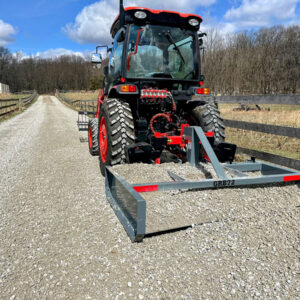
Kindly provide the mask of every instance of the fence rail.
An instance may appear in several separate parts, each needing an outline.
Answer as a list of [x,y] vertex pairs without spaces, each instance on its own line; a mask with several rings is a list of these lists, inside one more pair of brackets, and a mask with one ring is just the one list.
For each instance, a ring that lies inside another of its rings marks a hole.
[[28,97],[17,99],[10,99],[0,100],[0,117],[11,113],[15,111],[20,110],[24,107],[31,103],[34,98],[35,98],[37,94],[38,93],[34,92]]
[[293,159],[286,157],[281,156],[270,153],[257,150],[240,147],[238,145],[237,149],[237,153],[244,153],[262,160],[266,161],[280,165],[288,167],[293,169],[300,170],[300,160],[296,159]]
[[[300,94],[294,95],[269,95],[247,96],[224,96],[216,97],[216,101],[220,103],[232,103],[255,104],[285,104],[300,105]],[[256,123],[225,119],[224,122],[227,127],[259,132],[300,139],[300,128],[272,125]],[[300,160],[284,157],[261,151],[239,147],[238,148],[238,153],[244,153],[253,156],[263,160],[285,166],[291,168],[295,169],[300,170]]]
[[252,104],[279,104],[300,105],[300,94],[287,94],[285,95],[258,95],[236,96],[216,96],[215,98],[218,103],[231,103]]
[[237,153],[242,153],[247,154],[253,157],[266,161],[279,165],[285,166],[296,170],[300,170],[300,160],[293,159],[269,153],[256,150],[239,147],[237,149]]
[[59,99],[73,108],[78,111],[78,118],[77,123],[79,131],[88,131],[88,126],[89,118],[94,117],[96,113],[97,105],[98,100],[72,100],[65,97],[57,90],[56,91],[56,95]]
[[72,100],[65,97],[59,92],[57,90],[56,95],[61,101],[62,101],[70,105],[77,110],[83,112],[88,112],[91,114],[95,114],[96,112],[97,104],[98,100]]
[[224,121],[225,125],[232,128],[236,128],[245,130],[249,130],[259,132],[270,134],[278,135],[288,137],[295,138],[299,138],[300,140],[300,128],[288,127],[283,126],[271,125],[256,123],[248,122],[233,120],[224,119]]
[[96,112],[97,102],[99,100],[72,100],[67,98],[63,96],[60,92],[56,91],[56,96],[69,105],[73,106],[76,110],[83,111],[91,111],[91,113],[95,113]]

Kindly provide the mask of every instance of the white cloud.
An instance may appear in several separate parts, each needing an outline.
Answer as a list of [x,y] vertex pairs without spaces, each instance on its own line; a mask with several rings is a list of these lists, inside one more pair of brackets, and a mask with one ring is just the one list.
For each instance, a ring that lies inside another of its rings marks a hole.
[[219,30],[221,35],[231,34],[232,33],[236,32],[237,28],[235,24],[233,23],[228,23],[224,22],[226,23],[220,23],[218,27]]
[[40,58],[46,59],[47,58],[57,58],[64,55],[73,55],[78,56],[84,58],[84,54],[82,52],[78,52],[62,48],[59,48],[55,49],[51,49],[41,52],[37,52],[35,56],[35,57]]
[[9,44],[10,43],[14,42],[15,40],[12,36],[13,34],[14,36],[17,32],[15,28],[11,25],[7,23],[0,19],[0,46],[5,46]]
[[[110,32],[111,25],[118,14],[119,4],[119,0],[101,0],[83,8],[83,9],[76,17],[75,22],[67,24],[62,30],[73,40],[81,44],[88,43],[96,44],[103,43],[108,43],[111,41]],[[138,0],[139,1],[131,0],[124,0],[125,7],[134,6],[147,7],[153,9],[161,9],[179,11],[183,13],[193,13],[198,6],[209,6],[216,2],[216,0],[180,0],[182,1],[166,0],[163,1],[159,0]]]
[[21,51],[14,53],[13,52],[13,56],[19,60],[28,59],[28,58],[39,59],[55,59],[64,55],[74,55],[85,59],[89,59],[91,54],[89,51],[79,52],[81,51],[74,51],[62,48],[57,48],[55,49],[51,49],[33,54],[28,54]]
[[234,23],[221,22],[208,22],[206,25],[206,23],[201,26],[201,31],[204,32],[210,32],[214,30],[218,32],[221,36],[225,36],[225,35],[234,33],[238,30],[237,29]]
[[243,0],[240,6],[236,8],[232,8],[226,12],[224,18],[233,22],[237,27],[244,28],[255,27],[268,26],[273,24],[277,22],[283,22],[295,18],[295,14],[296,6],[299,0]]

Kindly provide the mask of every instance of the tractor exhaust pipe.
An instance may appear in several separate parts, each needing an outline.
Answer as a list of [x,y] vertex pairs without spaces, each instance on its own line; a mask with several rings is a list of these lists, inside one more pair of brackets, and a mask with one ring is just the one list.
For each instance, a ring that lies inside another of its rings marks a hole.
[[120,27],[121,29],[124,25],[125,21],[125,13],[123,4],[123,0],[120,0],[120,17],[119,15],[120,23]]

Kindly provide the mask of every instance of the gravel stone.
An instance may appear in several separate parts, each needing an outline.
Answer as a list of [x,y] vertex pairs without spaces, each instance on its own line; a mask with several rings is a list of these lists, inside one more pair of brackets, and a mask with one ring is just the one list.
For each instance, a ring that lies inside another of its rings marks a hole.
[[[300,291],[300,193],[297,185],[273,186],[243,189],[228,189],[197,191],[176,191],[142,194],[147,202],[147,232],[180,224],[195,224],[186,230],[145,238],[143,243],[131,243],[127,235],[107,201],[105,195],[104,179],[100,174],[97,157],[92,157],[89,153],[87,143],[80,143],[76,125],[77,113],[66,107],[54,97],[40,96],[37,102],[23,113],[0,124],[0,299],[229,299],[299,299]],[[215,176],[210,166],[203,166],[207,171],[203,173],[186,165],[164,164],[159,166],[135,164],[115,166],[114,170],[131,182],[170,181],[167,170],[189,179],[196,179]]]

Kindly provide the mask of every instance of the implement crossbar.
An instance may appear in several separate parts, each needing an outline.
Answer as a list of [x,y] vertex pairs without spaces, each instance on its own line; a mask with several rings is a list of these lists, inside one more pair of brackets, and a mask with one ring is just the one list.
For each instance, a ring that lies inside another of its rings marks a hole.
[[[106,177],[105,181],[107,198],[116,215],[120,221],[132,241],[135,242],[142,241],[146,233],[146,202],[141,193],[150,192],[177,190],[195,190],[208,189],[231,188],[246,186],[258,186],[262,185],[290,183],[294,182],[300,184],[300,172],[273,164],[257,161],[248,161],[243,163],[221,164],[218,160],[204,133],[200,127],[189,127],[184,130],[185,138],[192,140],[188,145],[188,159],[191,165],[197,167],[199,160],[199,156],[200,146],[202,146],[206,152],[216,173],[218,178],[195,181],[189,181],[179,176],[172,172],[168,172],[170,176],[174,181],[168,182],[152,182],[136,184],[129,184],[125,179],[113,172],[111,168],[106,167]],[[253,177],[242,173],[248,173],[250,172],[260,172],[261,175]],[[228,173],[238,175],[235,177],[228,177],[225,172],[227,169]]]

